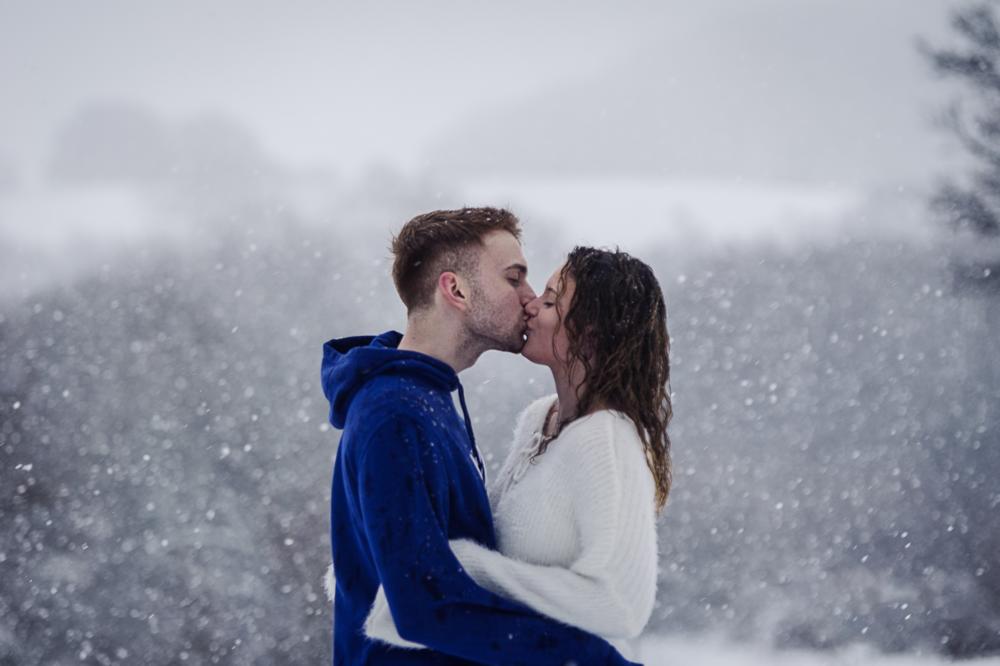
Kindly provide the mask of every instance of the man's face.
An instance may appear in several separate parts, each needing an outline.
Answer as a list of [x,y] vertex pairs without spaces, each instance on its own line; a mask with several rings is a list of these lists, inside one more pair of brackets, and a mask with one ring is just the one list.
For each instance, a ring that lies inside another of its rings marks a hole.
[[524,306],[536,297],[526,279],[527,268],[520,244],[514,236],[504,231],[494,231],[486,236],[480,254],[476,279],[472,280],[468,324],[468,331],[483,343],[485,348],[518,353],[524,344],[523,336],[526,328]]

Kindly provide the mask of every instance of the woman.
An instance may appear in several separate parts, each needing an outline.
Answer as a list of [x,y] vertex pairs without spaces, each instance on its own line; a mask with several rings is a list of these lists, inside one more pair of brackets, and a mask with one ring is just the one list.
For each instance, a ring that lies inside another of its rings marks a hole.
[[[667,499],[671,478],[667,425],[672,413],[669,392],[669,344],[663,295],[650,267],[625,253],[578,247],[551,277],[543,293],[525,307],[529,315],[527,337],[522,354],[531,361],[550,367],[558,394],[532,403],[519,417],[511,451],[489,491],[499,553],[467,540],[451,541],[452,550],[465,570],[478,584],[504,597],[515,599],[552,618],[606,638],[628,657],[625,640],[639,635],[651,615],[656,591],[657,553],[655,517]],[[365,627],[369,637],[405,647],[421,647],[398,637],[381,588]]]

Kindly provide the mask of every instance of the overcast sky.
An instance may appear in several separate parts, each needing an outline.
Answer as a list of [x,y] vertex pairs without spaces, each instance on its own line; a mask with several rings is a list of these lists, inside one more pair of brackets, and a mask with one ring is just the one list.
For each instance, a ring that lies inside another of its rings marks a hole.
[[[580,158],[614,170],[630,163],[634,152],[652,169],[667,168],[641,148],[660,133],[650,117],[679,107],[673,130],[678,137],[697,135],[697,120],[702,107],[706,117],[701,141],[674,151],[675,161],[692,162],[694,151],[706,154],[702,170],[711,176],[726,153],[741,150],[732,137],[753,137],[772,96],[786,109],[805,103],[829,80],[852,95],[850,121],[863,139],[889,130],[892,145],[911,145],[933,108],[935,86],[913,46],[914,35],[942,36],[950,2],[943,0],[728,0],[636,2],[560,2],[447,0],[436,2],[324,2],[172,1],[0,2],[0,158],[22,169],[37,168],[50,148],[52,133],[88,103],[118,101],[141,104],[171,121],[202,112],[221,112],[246,125],[272,154],[291,164],[330,165],[349,175],[377,161],[406,168],[435,167],[441,153],[445,167],[465,169],[470,161],[460,157],[472,138],[476,151],[494,150],[487,134],[514,148],[502,168],[560,168],[579,157],[565,146],[592,141],[596,149]],[[715,89],[731,88],[724,76],[763,81],[763,96],[726,136],[713,143],[719,111],[704,107],[732,101],[707,87],[671,89],[663,81],[716,81]],[[615,132],[604,137],[578,136],[593,129],[563,109],[560,99],[593,115],[611,112]],[[786,166],[759,165],[752,140],[745,148],[748,174],[781,177]],[[795,67],[798,47],[817,43],[810,56],[827,53],[812,70]],[[548,162],[543,151],[520,162],[551,129],[557,160]],[[815,126],[844,117],[844,108],[834,109]],[[817,150],[835,153],[816,131]],[[514,119],[497,134],[497,115]],[[905,167],[914,157],[904,152],[897,161]],[[695,95],[687,107],[670,102]],[[883,90],[892,90],[892,100],[878,98]],[[874,149],[873,159],[894,149]],[[880,127],[863,127],[870,116]],[[542,121],[531,125],[537,107]]]

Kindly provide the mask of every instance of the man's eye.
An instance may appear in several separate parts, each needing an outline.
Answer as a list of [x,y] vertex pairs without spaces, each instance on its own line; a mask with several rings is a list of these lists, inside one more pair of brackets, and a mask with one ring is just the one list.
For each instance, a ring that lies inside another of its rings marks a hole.
[[517,286],[519,285],[521,281],[520,278],[508,278],[508,283],[509,281],[512,285]]

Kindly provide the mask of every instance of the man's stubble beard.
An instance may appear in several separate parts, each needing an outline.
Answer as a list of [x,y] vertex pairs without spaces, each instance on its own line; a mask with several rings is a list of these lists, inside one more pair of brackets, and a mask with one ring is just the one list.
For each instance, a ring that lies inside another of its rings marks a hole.
[[489,306],[486,302],[485,296],[475,283],[472,287],[474,305],[470,309],[468,323],[465,329],[465,341],[463,345],[469,353],[477,355],[489,350],[496,350],[519,354],[524,345],[523,334],[524,330],[523,319],[519,319],[513,326],[510,321],[502,321],[498,310]]

